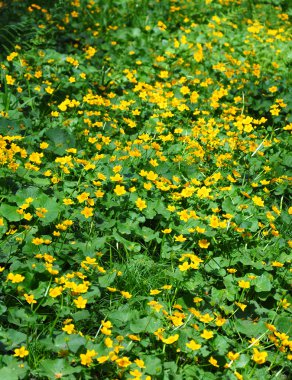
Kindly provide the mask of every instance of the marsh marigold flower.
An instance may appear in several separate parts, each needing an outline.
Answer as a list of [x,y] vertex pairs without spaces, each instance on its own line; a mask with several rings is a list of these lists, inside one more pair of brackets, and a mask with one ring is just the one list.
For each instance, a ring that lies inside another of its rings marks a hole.
[[124,291],[120,291],[121,295],[125,298],[129,299],[133,296],[128,292]]
[[71,334],[74,332],[74,324],[69,324],[65,325],[62,329],[64,331],[68,334],[70,335]]
[[251,198],[253,199],[252,200],[254,204],[260,207],[263,207],[264,205],[264,201],[260,198],[262,197],[255,196]]
[[203,337],[204,339],[208,339],[207,340],[212,338],[214,335],[212,331],[208,330],[206,330],[204,329],[202,334],[200,334],[202,338]]
[[49,295],[53,298],[55,298],[62,294],[63,289],[62,286],[58,286],[60,287],[51,288],[49,292]]
[[8,280],[12,281],[12,283],[18,283],[22,282],[25,278],[25,277],[19,274],[17,274],[9,273],[7,277],[7,281]]
[[21,346],[20,348],[16,348],[14,351],[14,356],[17,357],[23,358],[28,355],[29,355],[29,351],[27,350],[25,346]]
[[167,338],[162,338],[163,343],[167,344],[171,344],[175,342],[179,339],[179,334],[176,334]]
[[208,361],[210,364],[216,367],[219,367],[217,360],[215,359],[211,356]]
[[80,296],[75,300],[74,301],[75,305],[77,308],[84,309],[86,307],[87,299],[85,299],[81,296]]
[[96,354],[97,356],[97,352],[94,350],[86,350],[88,351],[84,354],[80,354],[81,364],[84,365],[88,366],[92,363],[92,359]]
[[129,357],[124,357],[120,358],[115,361],[118,366],[124,368],[128,367],[131,363],[131,361],[127,358]]
[[250,282],[248,281],[247,281],[242,280],[238,281],[238,284],[240,288],[246,289],[250,288]]
[[252,360],[254,361],[258,364],[263,364],[265,363],[268,356],[268,353],[265,351],[260,352],[255,348],[253,348],[254,355],[253,353]]
[[135,203],[136,205],[139,209],[141,211],[146,208],[147,208],[147,206],[146,201],[143,200],[139,197],[136,201]]
[[210,243],[205,239],[200,239],[202,240],[199,240],[198,244],[200,248],[205,249],[207,249],[209,247]]
[[81,212],[82,216],[83,214],[86,219],[93,216],[93,208],[89,207],[85,207]]
[[201,348],[201,345],[197,343],[193,340],[189,341],[191,342],[186,343],[186,346],[192,350],[197,350]]
[[29,304],[34,304],[38,302],[34,299],[34,295],[24,294],[24,296],[26,300]]
[[114,190],[115,194],[119,196],[121,196],[127,193],[126,192],[126,191],[124,186],[118,185],[114,188]]

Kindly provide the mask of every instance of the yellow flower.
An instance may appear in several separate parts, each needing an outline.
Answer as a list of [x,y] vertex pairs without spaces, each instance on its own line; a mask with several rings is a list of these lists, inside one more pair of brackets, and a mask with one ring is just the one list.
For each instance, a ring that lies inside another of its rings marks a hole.
[[187,240],[182,234],[181,235],[175,236],[174,237],[175,241],[179,242],[183,242]]
[[247,281],[242,280],[238,281],[238,284],[240,288],[246,289],[250,288],[250,282],[248,281]]
[[215,359],[211,356],[208,361],[210,364],[216,367],[219,367],[217,360]]
[[90,207],[86,207],[81,211],[81,215],[82,213],[86,219],[93,216],[93,211],[94,209]]
[[25,278],[25,277],[19,274],[15,274],[15,276],[13,273],[9,273],[7,277],[7,281],[8,280],[12,281],[12,283],[18,283],[22,282]]
[[99,189],[100,190],[98,190],[94,193],[97,198],[102,198],[104,196],[104,192]]
[[111,287],[107,287],[107,291],[108,290],[111,292],[115,292],[118,290],[115,288]]
[[213,317],[208,314],[210,313],[206,313],[206,314],[200,316],[199,319],[201,322],[205,323],[209,323],[214,319]]
[[49,147],[49,144],[45,142],[43,142],[40,144],[40,148],[43,149],[45,149]]
[[18,53],[16,52],[12,52],[11,54],[6,57],[7,61],[12,61],[14,58],[18,56]]
[[107,335],[111,335],[112,333],[111,329],[105,324],[105,326],[104,324],[100,331],[103,333],[101,334]]
[[43,153],[40,153],[34,152],[32,153],[31,153],[29,157],[29,161],[33,162],[37,164],[41,164],[41,158],[43,157]]
[[45,90],[48,94],[52,94],[54,91],[54,89],[50,86],[49,86],[45,88]]
[[233,353],[231,350],[230,353],[229,351],[227,355],[228,359],[231,359],[229,360],[233,361],[237,360],[240,356],[240,354],[238,353]]
[[205,239],[200,239],[198,243],[200,248],[205,249],[207,249],[209,247],[210,243]]
[[126,191],[124,186],[117,185],[114,189],[114,191],[116,195],[121,196],[127,193],[126,192]]
[[141,341],[141,338],[140,337],[133,334],[129,334],[128,337],[130,339],[136,341]]
[[222,326],[226,323],[226,319],[219,315],[217,315],[215,323],[217,326]]
[[14,356],[17,357],[23,358],[28,355],[29,355],[29,351],[27,350],[25,346],[21,346],[21,347],[14,350]]
[[110,176],[110,179],[113,181],[117,182],[121,182],[123,180],[123,176],[122,176],[118,173],[113,176]]
[[87,299],[85,299],[81,296],[80,296],[75,300],[74,301],[74,302],[77,308],[84,309],[86,307]]
[[253,337],[253,338],[250,339],[249,342],[252,346],[258,346],[260,342],[259,341],[259,340]]
[[88,199],[90,195],[89,193],[85,192],[83,192],[83,193],[77,196],[77,198],[80,204],[81,203],[85,201],[88,200]]
[[128,367],[131,363],[131,361],[127,358],[129,357],[123,357],[119,359],[118,359],[115,361],[118,366],[123,368]]
[[200,334],[201,337],[208,340],[209,339],[211,339],[214,335],[212,331],[208,330],[206,330],[204,329],[202,334]]
[[75,328],[74,324],[69,324],[65,325],[62,329],[64,331],[68,333],[69,335],[73,333],[74,331],[74,326]]
[[252,360],[254,361],[258,364],[263,364],[265,363],[268,356],[268,353],[265,351],[260,352],[255,348],[253,348],[254,355],[253,353]]
[[97,361],[101,364],[105,362],[109,359],[109,356],[102,356],[98,358],[97,357]]
[[145,364],[143,360],[141,359],[137,359],[134,361],[136,365],[140,368],[145,368]]
[[175,342],[179,339],[179,334],[176,334],[167,338],[162,338],[163,343],[167,344],[171,344]]
[[135,380],[138,379],[140,379],[142,376],[143,375],[142,372],[138,371],[140,370],[134,369],[136,370],[130,371],[130,373],[133,377],[134,375]]
[[264,205],[264,201],[260,198],[262,197],[255,196],[251,198],[253,199],[252,200],[254,204],[260,207],[263,207]]
[[97,356],[97,352],[94,350],[87,350],[86,354],[80,354],[81,364],[84,365],[88,366],[92,363],[92,359],[96,354]]
[[191,342],[186,343],[186,346],[192,350],[197,350],[201,348],[201,345],[197,343],[193,340],[189,341]]
[[274,261],[274,263],[273,261],[271,265],[275,267],[283,267],[284,265],[284,264],[277,261]]
[[150,290],[150,295],[156,295],[160,293],[161,293],[161,291],[157,289],[152,289],[154,290]]
[[64,198],[63,200],[63,204],[67,205],[71,205],[74,204],[74,201],[69,198]]
[[172,229],[170,228],[168,228],[160,231],[163,232],[161,233],[168,234],[172,232]]
[[24,296],[26,300],[29,304],[34,304],[38,302],[34,299],[34,295],[32,295],[24,294]]
[[247,305],[244,304],[239,302],[235,302],[236,306],[237,305],[243,312],[247,306]]
[[239,380],[243,380],[243,376],[241,374],[236,371],[234,373],[235,377]]
[[6,81],[8,85],[13,85],[15,83],[15,79],[10,75],[6,75],[5,78],[6,76]]
[[269,92],[270,92],[272,93],[277,92],[278,88],[275,86],[273,86],[269,88]]
[[120,291],[121,295],[125,298],[129,299],[133,296],[128,292],[124,291]]
[[237,272],[237,269],[233,268],[229,268],[228,267],[227,272],[233,274]]
[[205,198],[209,197],[209,193],[211,192],[211,189],[210,189],[205,186],[201,187],[203,188],[198,189],[197,194],[198,197],[201,198]]
[[161,289],[168,290],[172,289],[172,285],[165,285],[161,287]]
[[58,296],[62,294],[63,288],[62,286],[58,286],[60,287],[51,288],[49,292],[49,295],[54,298],[56,298]]
[[148,302],[147,305],[148,305],[153,308],[156,312],[158,312],[164,307],[158,302],[153,300],[153,301]]
[[286,309],[292,304],[288,302],[287,299],[283,299],[280,301],[280,305],[285,309]]
[[145,201],[140,198],[138,198],[135,203],[136,205],[139,209],[141,211],[146,208],[147,208],[147,205]]

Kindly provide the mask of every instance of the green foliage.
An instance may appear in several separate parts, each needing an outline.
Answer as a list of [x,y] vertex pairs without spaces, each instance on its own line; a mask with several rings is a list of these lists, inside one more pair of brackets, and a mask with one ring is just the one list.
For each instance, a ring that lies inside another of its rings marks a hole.
[[0,53],[1,57],[0,87],[0,277],[0,375],[4,379],[130,379],[134,380],[249,379],[287,379],[291,377],[291,275],[291,212],[291,98],[290,10],[285,1],[217,0],[181,1],[127,0],[19,1],[1,1]]

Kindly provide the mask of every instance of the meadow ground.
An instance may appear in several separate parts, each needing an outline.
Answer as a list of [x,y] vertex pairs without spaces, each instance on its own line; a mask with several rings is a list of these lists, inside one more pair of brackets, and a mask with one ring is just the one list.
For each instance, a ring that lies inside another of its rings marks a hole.
[[0,215],[0,378],[4,380],[90,379],[175,380],[288,380],[292,375],[291,239],[289,232],[292,210],[289,188],[291,177],[291,82],[288,77],[291,66],[291,10],[285,0],[148,0],[75,0],[43,1],[0,1],[0,71],[0,192],[1,196]]

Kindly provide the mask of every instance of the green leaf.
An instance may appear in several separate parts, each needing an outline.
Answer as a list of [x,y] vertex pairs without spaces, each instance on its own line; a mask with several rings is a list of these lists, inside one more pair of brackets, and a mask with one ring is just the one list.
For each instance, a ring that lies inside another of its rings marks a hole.
[[154,317],[152,316],[147,316],[149,317],[142,318],[137,320],[130,323],[130,328],[133,333],[137,334],[143,332],[147,332],[152,333],[156,331],[160,326],[161,328],[161,322]]
[[226,288],[227,292],[226,293],[226,297],[229,301],[233,301],[235,300],[235,296],[237,293],[237,289],[235,285],[233,276],[231,275],[227,275],[224,279],[224,284]]
[[222,257],[213,257],[205,266],[205,268],[206,272],[211,273],[212,273],[215,275],[225,276],[226,272],[224,268],[224,267],[228,266],[228,261]]
[[146,370],[147,374],[152,375],[159,375],[162,371],[162,366],[161,361],[159,358],[152,356],[147,356],[145,360]]
[[118,242],[122,244],[123,244],[124,248],[129,251],[131,252],[135,252],[136,253],[140,251],[141,249],[141,248],[140,244],[127,240],[117,233],[115,229],[113,232],[113,238]]
[[114,281],[116,277],[116,272],[112,272],[98,278],[99,284],[102,288],[105,288],[111,285]]
[[272,288],[272,284],[270,280],[271,276],[272,275],[265,274],[265,273],[255,279],[254,281],[255,285],[255,291],[258,292],[269,292]]
[[44,214],[44,218],[40,218],[40,220],[43,225],[47,225],[54,221],[58,216],[59,212],[60,205],[57,202],[55,198],[51,198],[44,194],[36,200],[34,204],[35,207],[45,208],[48,211]]
[[218,336],[214,339],[213,344],[214,346],[219,355],[224,355],[228,352],[229,344],[228,340],[222,336]]
[[71,134],[66,130],[59,128],[52,128],[45,132],[46,135],[52,143],[52,146],[50,146],[51,151],[58,155],[62,155],[66,153],[66,149],[75,147],[75,139],[73,135]]
[[12,357],[8,357],[10,358],[5,358],[5,363],[8,364],[8,365],[0,369],[0,378],[3,380],[18,380],[22,379],[26,376],[27,372],[27,370],[26,366],[22,368],[23,367],[20,367],[18,362],[16,358]]
[[256,337],[260,335],[266,331],[267,329],[264,322],[263,321],[256,323],[249,320],[245,320],[237,319],[235,321],[235,326],[237,331],[242,334],[247,336],[248,337]]
[[83,346],[84,346],[86,342],[85,338],[81,337],[80,335],[72,334],[69,339],[67,344],[70,350],[71,351],[75,353]]
[[61,374],[63,376],[69,375],[75,373],[80,373],[81,369],[81,367],[80,366],[76,367],[71,367],[65,359],[57,359],[53,360],[48,359],[44,360],[40,363],[40,374],[44,376],[47,376],[48,378],[55,379],[57,374]]
[[139,315],[139,311],[130,309],[129,305],[123,305],[116,310],[109,313],[108,317],[113,323],[119,327],[134,319],[138,319]]
[[33,186],[29,186],[29,187],[17,191],[16,195],[17,203],[19,204],[24,203],[25,199],[27,198],[31,198],[35,199],[41,195],[42,194],[43,194],[41,190],[37,187]]
[[244,354],[240,354],[239,360],[238,358],[236,361],[236,366],[239,368],[245,368],[249,361],[250,361],[250,357],[248,355]]
[[8,329],[6,333],[7,340],[9,340],[12,348],[16,347],[19,345],[23,344],[27,339],[27,335],[19,331],[12,329]]
[[85,320],[90,318],[90,314],[88,310],[82,310],[78,311],[76,313],[72,314],[72,316],[75,322],[77,322],[81,320]]
[[275,324],[275,325],[277,328],[281,333],[285,333],[291,335],[292,329],[292,317],[282,317],[280,316],[276,319]]
[[9,205],[7,204],[1,204],[0,209],[0,215],[7,219],[7,220],[11,222],[20,221],[22,218],[22,216],[15,211],[19,208],[18,207]]

